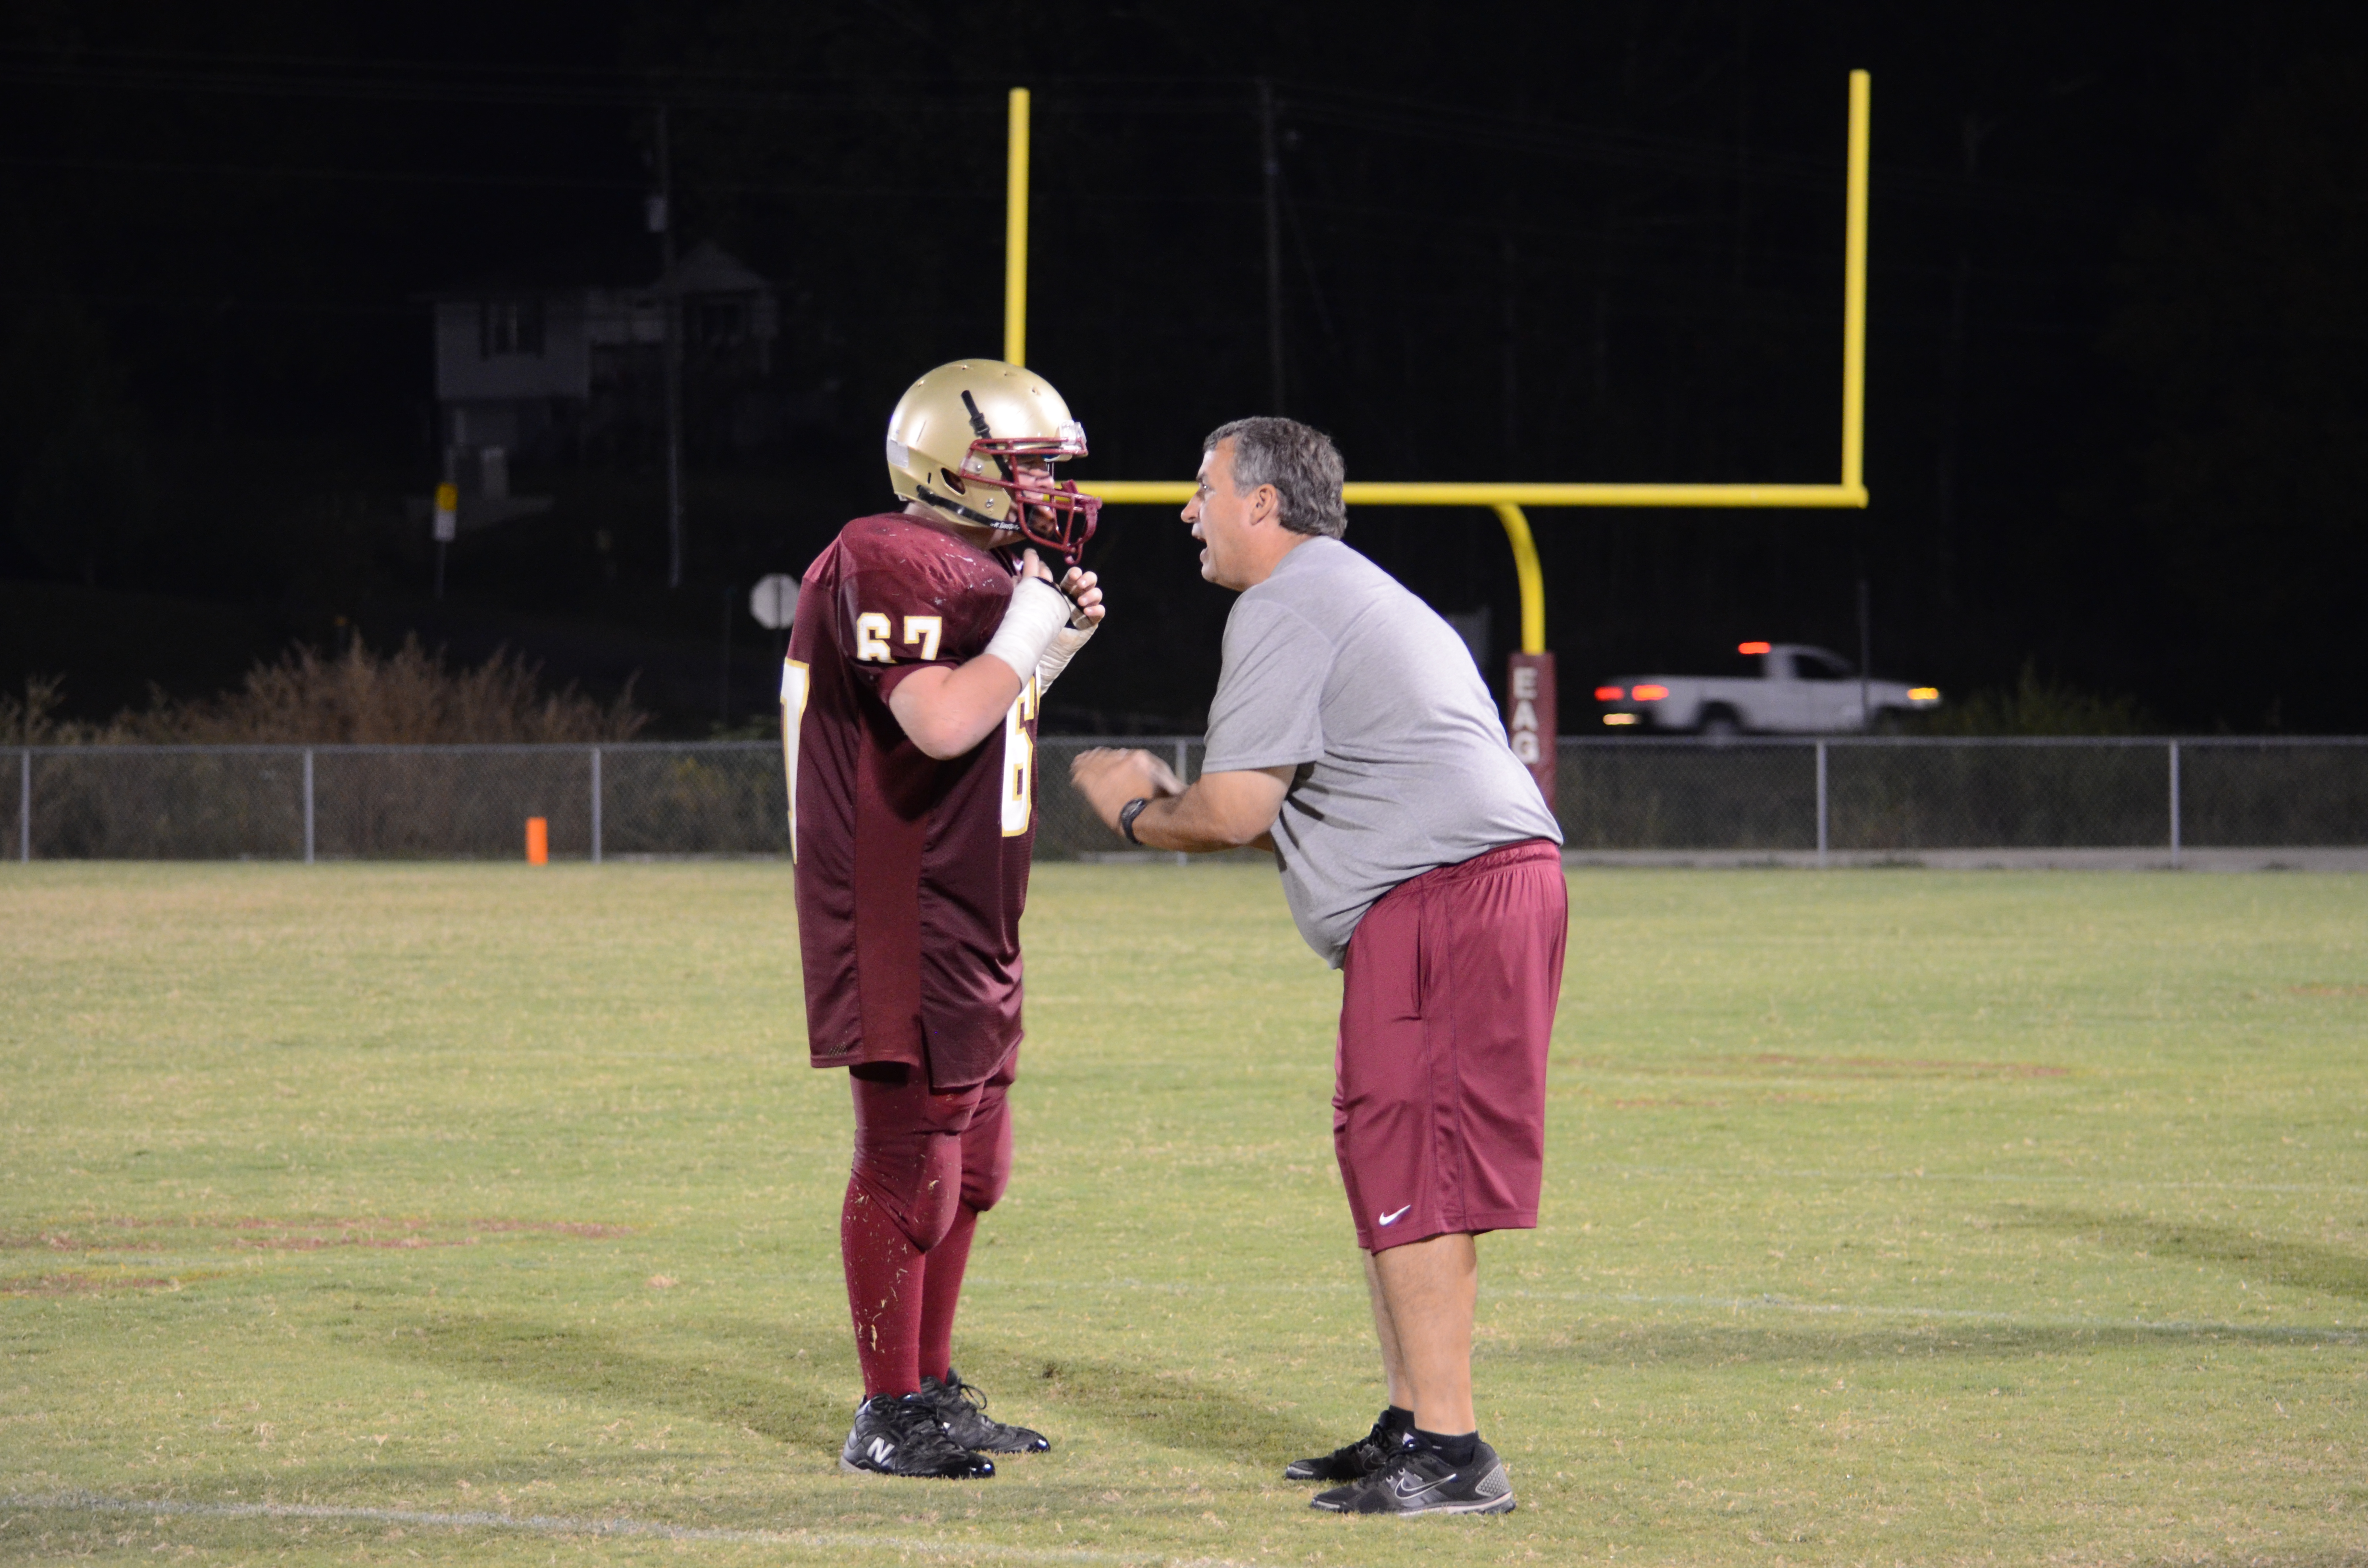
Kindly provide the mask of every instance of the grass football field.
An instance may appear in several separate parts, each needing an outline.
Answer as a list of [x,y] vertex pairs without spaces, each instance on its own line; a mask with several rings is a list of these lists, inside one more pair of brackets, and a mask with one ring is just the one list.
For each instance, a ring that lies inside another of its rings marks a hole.
[[982,1227],[957,1346],[960,1369],[1057,1446],[976,1484],[841,1476],[835,1460],[857,1392],[835,1243],[849,1129],[843,1076],[805,1068],[788,876],[778,865],[0,867],[0,1561],[950,1562],[2350,1562],[2368,1559],[2368,880],[2338,876],[1588,870],[1574,874],[1572,942],[1553,1072],[1543,1226],[1485,1240],[1477,1382],[1484,1431],[1509,1459],[1520,1510],[1503,1519],[1357,1520],[1314,1515],[1280,1467],[1360,1433],[1382,1394],[1327,1134],[1334,977],[1295,938],[1270,871],[1256,866],[1040,868],[1027,932],[1030,982],[1013,1188]]

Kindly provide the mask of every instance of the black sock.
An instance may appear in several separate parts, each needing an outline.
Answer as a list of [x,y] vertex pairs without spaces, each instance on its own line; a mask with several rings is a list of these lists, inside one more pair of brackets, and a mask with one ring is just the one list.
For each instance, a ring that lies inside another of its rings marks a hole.
[[1479,1439],[1476,1431],[1454,1436],[1434,1433],[1417,1428],[1411,1434],[1417,1443],[1438,1453],[1452,1465],[1461,1466],[1472,1463],[1475,1458]]
[[1383,1412],[1378,1424],[1383,1435],[1392,1437],[1401,1437],[1414,1428],[1414,1415],[1411,1410],[1390,1404]]

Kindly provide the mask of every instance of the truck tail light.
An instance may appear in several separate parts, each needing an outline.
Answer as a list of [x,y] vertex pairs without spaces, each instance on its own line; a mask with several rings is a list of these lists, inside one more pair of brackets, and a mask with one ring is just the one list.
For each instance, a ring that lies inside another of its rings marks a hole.
[[1745,655],[1763,655],[1771,652],[1771,643],[1762,641],[1752,641],[1740,643],[1737,648],[1738,653]]
[[1662,685],[1647,683],[1632,687],[1632,698],[1638,701],[1655,701],[1668,697],[1668,688]]
[[1597,687],[1593,694],[1596,700],[1603,702],[1615,702],[1623,699],[1624,692],[1622,687],[1614,685],[1608,685]]
[[1937,687],[1910,687],[1907,693],[1908,698],[1911,701],[1921,702],[1938,702],[1941,695]]

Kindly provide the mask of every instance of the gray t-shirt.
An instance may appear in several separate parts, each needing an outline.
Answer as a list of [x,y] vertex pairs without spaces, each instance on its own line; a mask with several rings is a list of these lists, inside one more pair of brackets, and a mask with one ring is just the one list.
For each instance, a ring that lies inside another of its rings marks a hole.
[[1292,550],[1269,578],[1242,593],[1227,619],[1220,683],[1211,709],[1204,773],[1300,765],[1273,831],[1287,902],[1303,937],[1337,969],[1364,912],[1394,887],[1419,874],[1525,839],[1563,839],[1530,774],[1512,754],[1496,708],[1463,641],[1439,615],[1361,554],[1336,540],[1315,537]]

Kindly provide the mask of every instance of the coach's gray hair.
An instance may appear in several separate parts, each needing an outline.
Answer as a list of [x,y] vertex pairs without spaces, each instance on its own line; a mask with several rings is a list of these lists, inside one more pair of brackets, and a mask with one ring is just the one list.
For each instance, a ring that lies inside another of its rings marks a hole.
[[1297,533],[1339,539],[1348,527],[1343,501],[1344,462],[1329,436],[1296,421],[1278,416],[1258,416],[1232,421],[1211,432],[1203,441],[1204,454],[1231,440],[1233,480],[1235,494],[1246,494],[1268,483],[1277,489],[1281,527]]

